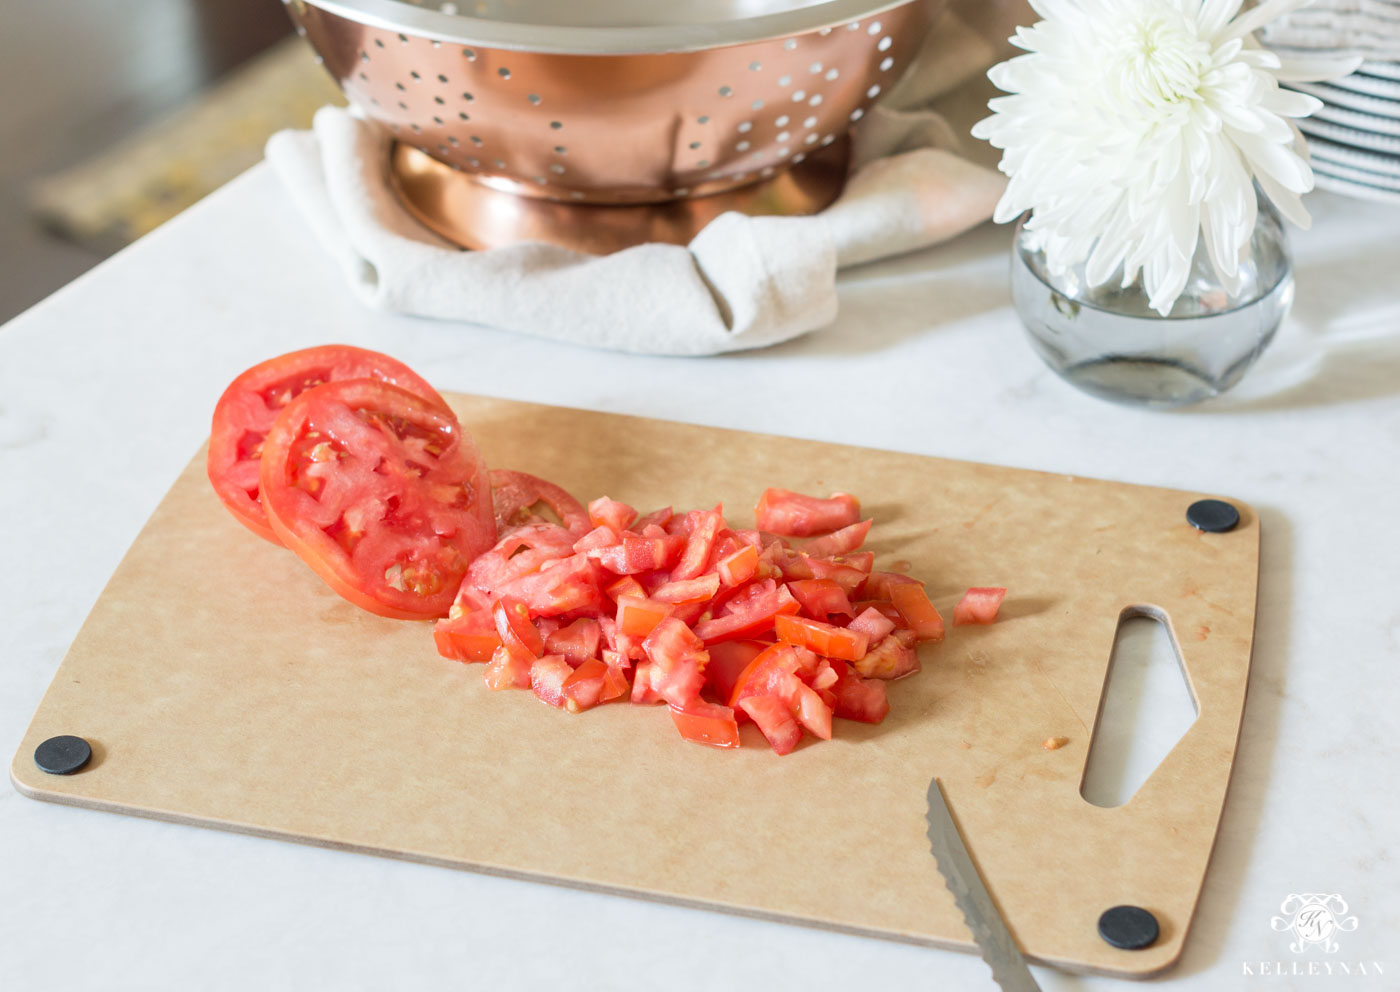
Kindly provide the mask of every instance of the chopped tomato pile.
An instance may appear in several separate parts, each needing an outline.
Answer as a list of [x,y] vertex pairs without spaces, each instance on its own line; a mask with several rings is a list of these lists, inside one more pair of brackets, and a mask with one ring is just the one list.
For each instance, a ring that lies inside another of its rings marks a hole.
[[[440,655],[482,664],[489,689],[525,688],[550,705],[577,713],[614,700],[666,705],[677,731],[687,740],[723,748],[740,746],[739,724],[752,721],[778,754],[790,753],[807,735],[830,740],[835,717],[879,724],[890,710],[885,683],[918,672],[917,644],[943,640],[945,624],[918,579],[876,569],[874,553],[861,550],[872,525],[855,497],[841,492],[825,498],[770,488],[758,499],[754,528],[730,526],[720,506],[675,512],[669,507],[644,513],[604,495],[584,506],[564,489],[527,473],[487,469],[474,442],[436,391],[400,363],[372,352],[332,345],[271,359],[235,379],[216,407],[209,459],[209,477],[223,502],[249,529],[286,545],[343,597],[384,617],[437,620],[433,634]],[[1005,589],[972,588],[954,610],[956,624],[994,622]]]

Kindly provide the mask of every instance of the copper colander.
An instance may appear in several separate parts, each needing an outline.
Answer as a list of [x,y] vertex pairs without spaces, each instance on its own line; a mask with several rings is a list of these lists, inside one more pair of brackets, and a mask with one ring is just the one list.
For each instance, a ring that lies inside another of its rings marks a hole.
[[844,173],[844,134],[901,75],[922,43],[938,0],[783,2],[772,0],[464,0],[428,6],[390,0],[287,0],[292,19],[355,107],[395,135],[394,171],[399,192],[422,221],[458,243],[479,248],[534,237],[601,252],[648,240],[685,241],[718,212],[795,213],[819,210],[838,194]]

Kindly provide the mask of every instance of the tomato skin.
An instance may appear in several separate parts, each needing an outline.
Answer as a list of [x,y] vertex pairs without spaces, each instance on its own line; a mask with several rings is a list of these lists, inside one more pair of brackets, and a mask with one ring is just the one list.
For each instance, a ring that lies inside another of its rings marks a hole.
[[943,619],[929,599],[922,585],[918,583],[904,583],[889,586],[890,597],[895,607],[910,629],[914,631],[919,640],[940,641],[945,637],[945,627]]
[[677,730],[684,740],[720,748],[736,748],[740,746],[740,740],[738,726],[733,710],[728,707],[702,701],[697,699],[683,706],[669,705],[671,716]]
[[1007,589],[1000,587],[975,587],[969,588],[954,609],[953,618],[954,625],[975,624],[990,624],[995,622],[1000,606],[1006,595]]
[[862,632],[800,617],[781,615],[775,618],[775,630],[779,640],[796,646],[803,647],[823,656],[854,662],[864,658],[868,645],[868,635]]
[[860,514],[859,500],[849,494],[836,493],[826,500],[776,488],[768,488],[761,496],[756,508],[756,523],[759,530],[785,536],[806,536],[839,530],[857,522]]
[[470,562],[495,544],[495,526],[485,497],[487,472],[476,446],[450,413],[409,392],[370,378],[329,382],[299,394],[282,412],[266,437],[259,472],[263,504],[274,533],[340,595],[371,612],[398,619],[426,619],[446,616]]
[[300,394],[325,382],[368,378],[394,385],[415,394],[452,417],[450,408],[435,390],[408,367],[384,354],[346,345],[323,345],[278,356],[251,367],[233,380],[218,400],[213,414],[206,469],[216,494],[235,517],[254,533],[275,544],[282,544],[268,519],[260,499],[260,457],[266,437],[282,410]]
[[492,615],[503,646],[511,654],[521,658],[538,658],[544,654],[544,642],[538,630],[531,621],[528,607],[520,600],[509,597],[501,597],[493,606]]

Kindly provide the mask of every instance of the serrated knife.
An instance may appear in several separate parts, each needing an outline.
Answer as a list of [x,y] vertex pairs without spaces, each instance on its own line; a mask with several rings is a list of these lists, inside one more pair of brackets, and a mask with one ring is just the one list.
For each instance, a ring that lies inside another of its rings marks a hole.
[[1040,988],[1030,971],[1024,958],[1010,934],[969,854],[963,839],[954,821],[937,778],[931,781],[928,792],[928,836],[938,868],[998,985],[1005,992],[1040,992]]

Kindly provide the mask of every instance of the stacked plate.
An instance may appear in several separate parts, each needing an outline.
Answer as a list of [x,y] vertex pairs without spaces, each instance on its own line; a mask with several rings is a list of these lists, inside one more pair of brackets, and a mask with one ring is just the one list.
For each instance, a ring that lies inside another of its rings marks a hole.
[[1400,203],[1400,62],[1368,61],[1353,75],[1325,83],[1289,83],[1291,87],[1319,98],[1325,105],[1311,117],[1296,122],[1307,137],[1318,187],[1369,199]]

